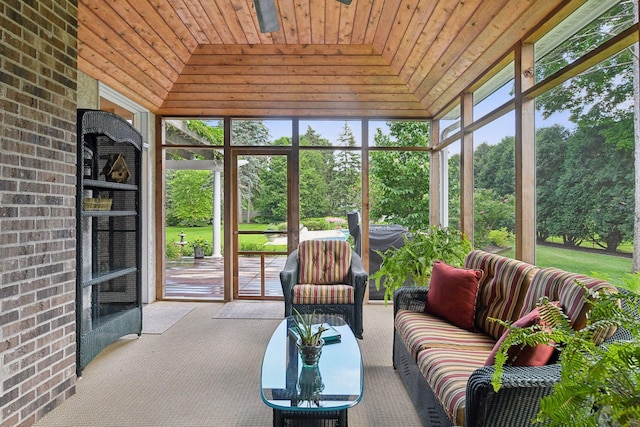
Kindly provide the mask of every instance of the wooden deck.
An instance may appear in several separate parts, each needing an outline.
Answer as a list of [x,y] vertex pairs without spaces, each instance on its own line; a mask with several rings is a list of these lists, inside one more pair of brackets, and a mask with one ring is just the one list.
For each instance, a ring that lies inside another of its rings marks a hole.
[[[205,257],[204,259],[185,258],[180,260],[167,262],[164,298],[171,299],[192,299],[223,300],[224,268],[224,263],[222,258]],[[261,296],[262,277],[261,270],[261,256],[245,256],[239,258],[239,297],[253,298]],[[264,281],[265,297],[282,297],[279,274],[285,264],[286,255],[264,255]]]

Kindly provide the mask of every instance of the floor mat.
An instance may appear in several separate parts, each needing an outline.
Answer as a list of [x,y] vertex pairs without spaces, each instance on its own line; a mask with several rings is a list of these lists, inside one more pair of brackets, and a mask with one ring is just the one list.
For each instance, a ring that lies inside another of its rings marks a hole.
[[192,306],[173,306],[160,303],[155,303],[143,306],[143,323],[142,334],[161,334],[171,327],[189,313],[194,307]]
[[213,318],[242,319],[282,319],[284,316],[284,302],[280,301],[233,301],[227,303],[218,311],[214,314]]

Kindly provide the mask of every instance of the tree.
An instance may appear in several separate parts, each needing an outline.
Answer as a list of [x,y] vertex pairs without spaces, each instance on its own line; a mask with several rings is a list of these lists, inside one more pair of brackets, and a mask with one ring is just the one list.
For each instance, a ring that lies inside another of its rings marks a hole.
[[[536,99],[536,108],[541,109],[545,118],[558,111],[570,111],[572,115],[570,120],[578,124],[592,125],[599,124],[605,119],[618,120],[632,112],[633,91],[633,80],[627,77],[632,74],[633,60],[633,53],[631,49],[627,49],[602,61],[591,69],[552,89]],[[634,24],[634,0],[626,0],[619,3],[582,29],[536,63],[536,74],[541,79],[564,67],[601,44],[614,35]]]
[[[627,124],[623,131],[619,128],[612,134],[607,134],[608,130],[600,129],[601,135],[608,139],[612,137],[635,151],[636,159],[640,158],[640,103],[638,67],[638,50],[637,45],[632,49],[627,49],[612,57],[606,59],[589,70],[542,95],[536,101],[536,108],[541,109],[545,118],[558,111],[571,111],[571,120],[584,128],[596,128],[614,123]],[[622,1],[568,40],[536,64],[536,72],[540,78],[550,75],[599,45],[613,34],[631,26],[638,18],[638,9],[637,0]],[[640,268],[640,230],[640,207],[635,201],[640,201],[640,168],[636,167],[633,181],[635,181],[634,198],[634,228],[636,232],[634,242],[634,272]],[[640,161],[636,160],[636,164],[640,165]]]
[[[330,181],[335,162],[332,151],[328,150],[300,149],[300,218],[323,217],[331,214],[330,195]],[[314,129],[309,126],[305,134],[300,136],[300,143],[301,147],[326,147],[331,146],[331,142],[320,136]]]
[[[632,269],[636,272],[640,271],[640,47],[638,42],[634,47],[633,63],[634,99],[634,143],[635,159],[634,163],[635,167],[635,180],[636,184],[635,193],[634,231],[633,264]],[[640,13],[638,0],[634,1],[634,20],[638,22]]]
[[314,218],[327,216],[331,210],[328,197],[329,191],[329,186],[325,172],[325,161],[326,157],[324,153],[316,150],[311,150],[307,151],[301,151],[300,156],[300,214],[301,218]]
[[269,145],[271,137],[269,130],[262,120],[234,120],[232,128],[232,145],[237,146],[241,145],[254,146],[260,146]]
[[168,225],[175,225],[188,227],[209,225],[211,216],[211,208],[213,200],[211,171],[201,170],[178,170],[178,171],[167,171],[167,207],[166,212]]
[[221,123],[213,126],[209,123],[199,120],[188,120],[186,123],[189,129],[195,132],[206,140],[213,145],[222,145],[224,137],[224,128]]
[[474,246],[478,248],[484,247],[490,243],[489,239],[489,235],[492,230],[496,230],[505,229],[510,232],[513,232],[515,227],[515,195],[511,195],[499,196],[494,190],[478,188],[474,192]]
[[556,191],[563,173],[567,147],[566,142],[570,135],[569,131],[561,125],[556,125],[539,129],[536,134],[536,165],[537,227],[537,242],[543,242],[557,231],[553,225],[558,221],[554,217],[558,210],[556,198]]
[[581,127],[568,139],[564,171],[557,185],[555,201],[559,213],[555,216],[558,229],[564,231],[565,244],[574,245],[587,239],[611,252],[616,251],[618,246],[622,241],[633,237],[633,201],[634,189],[632,152],[606,140],[603,134],[616,133],[609,126],[617,126],[611,123],[607,128],[589,128]]
[[510,233],[514,233],[515,223],[515,141],[513,136],[506,136],[497,144],[481,143],[474,151],[474,245],[480,248],[484,247],[490,243],[490,233],[494,230],[505,230]]
[[[329,200],[330,190],[329,181],[334,165],[334,158],[331,150],[302,149],[300,153],[300,218],[321,217],[329,215],[331,211]],[[273,222],[286,221],[287,183],[286,157],[282,156],[271,156],[263,163],[257,177],[259,184],[255,190],[255,205],[264,219]],[[330,142],[319,135],[316,131],[309,127],[304,135],[300,139],[300,145],[304,147],[315,146],[331,146]],[[290,138],[284,137],[274,141],[273,145],[290,145]]]
[[[193,226],[203,226],[210,223],[213,200],[213,174],[206,170],[180,170],[176,171],[168,170],[166,174],[167,195],[166,220],[168,225]],[[190,136],[191,139],[196,139],[198,143],[203,144],[222,145],[223,129],[219,126],[213,126],[201,120],[187,120],[186,126],[195,136]],[[220,152],[215,150],[172,150],[173,159],[218,159],[222,156]]]
[[[429,153],[420,151],[395,151],[372,151],[370,157],[370,181],[371,217],[402,225],[413,230],[429,228]],[[390,131],[389,135],[383,134],[379,128],[374,137],[375,145],[379,147],[428,147],[429,135],[429,123],[419,122],[387,122]]]
[[492,145],[485,143],[479,145],[474,152],[474,180],[476,188],[480,188],[491,189],[499,196],[511,195],[515,194],[515,138],[512,136],[506,136],[498,144]]
[[258,171],[258,185],[255,192],[255,205],[260,213],[261,217],[270,222],[279,222],[286,221],[287,217],[287,162],[286,157],[282,156],[267,157],[262,163],[261,167]]
[[[360,178],[361,163],[359,152],[351,150],[336,150],[334,157],[335,161],[334,169],[330,180],[332,191],[328,194],[331,206],[331,212],[334,214],[343,215],[354,210],[359,210],[361,193]],[[339,146],[356,147],[356,142],[353,133],[345,121],[344,128],[338,138]]]
[[461,199],[460,166],[460,154],[453,154],[448,161],[448,186],[449,190],[448,194],[449,218],[449,226],[460,229],[460,214],[461,208],[460,203]]
[[[264,158],[257,156],[246,156],[238,160],[245,160],[246,162],[243,166],[239,168],[238,177],[238,195],[239,209],[243,203],[247,214],[246,221],[249,222],[252,215],[252,201],[259,182],[258,176],[263,167]],[[268,145],[271,137],[268,129],[262,121],[244,120],[233,120],[232,134],[231,136],[233,145]]]

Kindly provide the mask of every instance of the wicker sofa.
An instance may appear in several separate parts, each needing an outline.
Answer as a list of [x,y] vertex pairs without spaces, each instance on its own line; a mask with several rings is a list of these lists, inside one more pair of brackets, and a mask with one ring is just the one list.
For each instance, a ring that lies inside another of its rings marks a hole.
[[[439,317],[424,311],[430,287],[404,287],[396,291],[394,298],[394,336],[393,363],[403,381],[424,426],[528,426],[538,411],[538,403],[541,398],[551,393],[553,385],[559,378],[560,367],[551,360],[542,366],[505,366],[502,389],[494,393],[491,383],[493,368],[488,359],[496,343],[507,329],[488,318],[491,317],[513,322],[530,313],[544,294],[554,301],[559,301],[564,311],[572,319],[574,328],[585,327],[588,305],[583,298],[584,290],[575,283],[576,279],[592,290],[617,292],[615,287],[605,281],[552,268],[542,269],[524,262],[477,250],[467,254],[464,268],[480,270],[472,330],[463,329]],[[603,331],[600,340],[609,339],[614,331]]]

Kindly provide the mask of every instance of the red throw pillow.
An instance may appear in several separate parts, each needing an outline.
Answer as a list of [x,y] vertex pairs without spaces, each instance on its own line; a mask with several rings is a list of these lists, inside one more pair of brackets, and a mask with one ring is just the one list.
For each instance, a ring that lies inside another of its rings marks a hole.
[[[545,344],[539,344],[534,347],[517,345],[511,347],[508,351],[508,359],[507,364],[514,366],[543,366],[547,364],[553,355],[555,348],[554,346]],[[529,327],[538,324],[545,326],[541,321],[540,310],[536,308],[524,316],[516,321],[511,325],[522,328]],[[507,330],[496,343],[485,363],[485,367],[495,364],[495,357],[498,352],[500,346],[507,336],[510,330]],[[552,302],[553,305],[560,307],[559,302]]]
[[472,331],[474,330],[475,307],[478,291],[479,280],[483,274],[482,270],[459,268],[448,265],[441,261],[435,261],[432,272],[424,311],[439,317],[461,328]]

